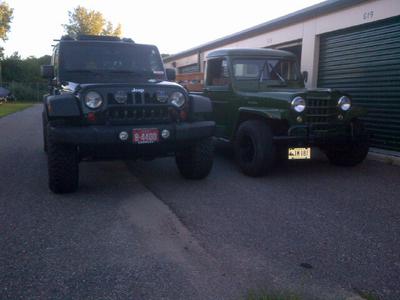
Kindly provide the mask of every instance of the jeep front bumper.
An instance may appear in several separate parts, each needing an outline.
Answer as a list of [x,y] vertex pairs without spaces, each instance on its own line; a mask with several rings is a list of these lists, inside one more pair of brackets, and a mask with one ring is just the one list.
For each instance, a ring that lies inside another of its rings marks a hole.
[[[200,122],[173,124],[162,124],[140,125],[109,126],[103,125],[79,126],[64,126],[50,127],[49,132],[53,141],[57,143],[81,145],[121,145],[128,144],[132,145],[132,133],[134,129],[145,129],[147,128],[158,129],[160,133],[163,130],[167,130],[171,133],[166,140],[160,137],[160,141],[153,145],[190,142],[213,136],[215,129],[215,121],[198,121]],[[127,132],[129,136],[124,142],[119,137],[120,132]],[[142,145],[134,145],[138,147]]]

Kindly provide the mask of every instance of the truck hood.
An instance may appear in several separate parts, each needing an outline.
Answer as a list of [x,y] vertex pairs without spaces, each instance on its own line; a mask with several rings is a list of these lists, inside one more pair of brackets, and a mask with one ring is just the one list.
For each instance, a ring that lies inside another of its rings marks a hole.
[[269,91],[250,92],[244,91],[237,91],[237,93],[244,101],[243,105],[250,107],[273,107],[279,109],[288,109],[292,100],[297,96],[300,96],[306,99],[311,93],[313,97],[319,97],[331,99],[336,98],[332,96],[338,92],[331,89],[323,88],[309,89],[303,88],[301,89],[289,89]]
[[272,99],[290,101],[293,97],[298,96],[304,96],[309,93],[325,95],[328,93],[335,93],[336,91],[326,88],[322,88],[308,89],[304,88],[302,89],[287,89],[279,91],[267,91],[255,92],[251,92],[237,91],[238,95],[247,98],[253,98],[262,100],[263,99]]

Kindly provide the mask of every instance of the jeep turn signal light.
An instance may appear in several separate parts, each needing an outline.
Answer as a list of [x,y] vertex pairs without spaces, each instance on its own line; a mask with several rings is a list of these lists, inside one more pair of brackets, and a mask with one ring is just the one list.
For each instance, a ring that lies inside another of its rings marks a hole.
[[183,110],[181,111],[180,112],[180,119],[182,120],[186,120],[187,118],[187,112]]
[[96,120],[96,116],[94,112],[89,112],[87,116],[87,120],[90,122],[95,122]]

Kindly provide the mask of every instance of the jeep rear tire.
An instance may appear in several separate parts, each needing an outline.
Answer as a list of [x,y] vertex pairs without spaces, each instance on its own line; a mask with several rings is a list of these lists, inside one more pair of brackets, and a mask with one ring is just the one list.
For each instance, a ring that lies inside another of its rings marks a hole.
[[48,152],[47,137],[47,118],[46,113],[47,112],[43,111],[42,116],[42,123],[43,141],[43,149],[46,154]]
[[363,162],[368,154],[369,150],[369,144],[366,132],[364,127],[361,121],[355,120],[353,123],[353,129],[355,136],[360,139],[345,145],[325,149],[325,152],[331,164],[339,166],[344,166],[348,167],[355,166]]
[[59,194],[75,192],[78,188],[79,176],[79,164],[77,147],[73,145],[62,144],[54,142],[49,134],[49,130],[47,130],[48,164],[49,187],[52,192]]
[[184,148],[176,152],[176,163],[179,170],[182,176],[188,179],[202,179],[208,176],[212,168],[213,162],[214,148],[212,138],[208,138],[197,142],[193,145]]
[[242,172],[247,175],[254,177],[262,176],[272,167],[276,159],[276,148],[273,142],[273,134],[271,128],[266,123],[261,120],[250,120],[242,123],[238,128],[234,142],[234,146],[235,158]]

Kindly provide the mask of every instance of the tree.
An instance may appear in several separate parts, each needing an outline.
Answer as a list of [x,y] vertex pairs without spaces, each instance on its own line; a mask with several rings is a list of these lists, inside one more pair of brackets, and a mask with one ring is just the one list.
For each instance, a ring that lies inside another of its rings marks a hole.
[[122,32],[122,28],[119,23],[115,28],[111,22],[106,20],[102,14],[103,13],[93,10],[89,10],[81,6],[77,6],[73,11],[68,12],[69,18],[69,24],[64,24],[63,26],[69,36],[75,37],[80,34],[95,35],[106,35],[121,36]]
[[13,9],[9,7],[7,3],[5,2],[0,2],[0,37],[3,41],[7,40],[7,34],[10,30],[10,24],[12,20],[13,16]]
[[[10,30],[10,26],[13,16],[13,9],[9,7],[7,3],[5,2],[0,2],[0,39],[4,41],[8,40],[7,39],[7,35]],[[4,58],[3,57],[3,47],[0,47],[0,59]]]

